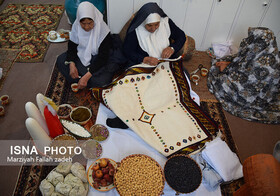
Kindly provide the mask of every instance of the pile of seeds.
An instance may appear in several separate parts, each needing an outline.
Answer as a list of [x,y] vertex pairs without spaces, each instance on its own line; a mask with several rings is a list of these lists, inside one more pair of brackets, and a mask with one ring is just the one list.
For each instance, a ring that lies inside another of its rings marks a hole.
[[117,169],[115,174],[114,183],[116,188],[120,195],[161,195],[164,187],[164,179],[162,169],[158,163],[154,160],[146,155],[137,154],[133,155],[127,157],[121,161],[120,165]]
[[201,171],[197,163],[192,159],[187,156],[183,155],[178,155],[170,158],[166,163],[164,168],[164,172],[165,178],[170,187],[174,189],[176,191],[182,193],[189,193],[194,191],[199,187],[201,183],[202,177]]

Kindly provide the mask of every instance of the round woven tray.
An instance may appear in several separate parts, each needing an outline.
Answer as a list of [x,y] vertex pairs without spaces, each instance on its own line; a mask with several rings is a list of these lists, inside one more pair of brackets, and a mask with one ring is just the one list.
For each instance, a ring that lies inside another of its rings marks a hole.
[[[54,138],[53,139],[50,144],[50,147],[56,149],[56,148],[60,148],[65,147],[66,149],[66,153],[62,152],[64,154],[60,154],[58,150],[58,152],[57,154],[55,150],[53,154],[52,155],[50,151],[48,154],[48,155],[53,158],[72,158],[76,155],[73,149],[78,146],[78,141],[75,137],[70,134],[64,133],[66,134],[59,135]],[[71,150],[67,147],[72,147]]]
[[201,170],[199,166],[193,159],[186,155],[175,155],[171,157],[170,157],[165,164],[164,168],[164,172],[165,178],[169,186],[174,190],[179,193],[190,193],[194,191],[200,186],[202,179],[202,174]]
[[114,183],[118,192],[121,196],[124,195],[161,195],[163,192],[165,180],[164,179],[163,171],[161,167],[155,160],[150,157],[146,155],[140,154],[133,154],[123,159],[120,163],[116,170],[114,177]]

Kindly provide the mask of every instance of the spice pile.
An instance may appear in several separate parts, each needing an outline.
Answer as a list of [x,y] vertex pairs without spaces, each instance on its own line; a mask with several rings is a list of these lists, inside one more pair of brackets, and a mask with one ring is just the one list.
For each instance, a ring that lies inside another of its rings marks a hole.
[[103,125],[99,124],[97,124],[93,125],[90,129],[90,133],[92,134],[92,138],[97,141],[103,141],[107,139],[109,135],[109,132],[107,128]]
[[65,105],[60,107],[59,106],[57,113],[58,116],[65,117],[69,115],[70,115],[70,113],[72,110],[73,109],[69,106]]
[[74,110],[73,109],[71,116],[72,119],[78,122],[82,122],[88,120],[90,117],[90,111],[89,113],[88,109],[84,108],[78,108]]

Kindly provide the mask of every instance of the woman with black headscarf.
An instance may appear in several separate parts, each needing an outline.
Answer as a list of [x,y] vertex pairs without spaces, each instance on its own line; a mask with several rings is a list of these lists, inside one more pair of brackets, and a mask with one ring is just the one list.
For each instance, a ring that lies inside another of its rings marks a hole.
[[157,65],[160,58],[175,58],[177,53],[183,46],[186,40],[185,33],[179,28],[175,24],[163,11],[156,3],[147,3],[140,8],[133,19],[129,27],[125,38],[123,47],[126,57],[133,62],[133,64],[145,63],[151,65]]
[[[129,64],[132,65],[143,63],[154,66],[156,66],[161,58],[176,58],[176,53],[182,48],[185,43],[186,39],[185,33],[178,27],[175,24],[163,11],[156,3],[147,3],[141,7],[131,22],[126,33],[123,46],[123,52],[130,62]],[[107,119],[106,122],[108,126],[118,128],[127,128],[127,125],[121,121],[118,117],[111,119]]]
[[[140,8],[131,22],[126,34],[123,46],[123,51],[126,57],[131,61],[129,64],[132,65],[143,63],[153,66],[156,66],[161,58],[167,59],[170,58],[175,58],[178,51],[182,48],[185,43],[186,39],[185,33],[178,27],[175,24],[163,11],[156,3],[147,3]],[[121,121],[118,117],[111,119],[107,119],[106,122],[108,126],[116,128],[128,128],[126,124]]]

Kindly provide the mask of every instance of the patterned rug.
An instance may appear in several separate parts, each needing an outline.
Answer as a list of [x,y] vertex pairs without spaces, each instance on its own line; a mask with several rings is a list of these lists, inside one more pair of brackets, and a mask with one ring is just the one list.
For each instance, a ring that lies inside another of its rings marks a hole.
[[51,30],[55,30],[57,27],[64,11],[64,5],[36,4],[8,4],[6,8],[0,13],[0,48],[22,49],[21,55],[17,58],[17,62],[42,62],[49,45],[47,38],[48,32]]
[[16,59],[19,55],[20,54],[20,50],[18,49],[6,49],[0,48],[0,66],[2,69],[2,76],[0,80],[0,90],[2,89],[4,82],[10,70]]
[[[211,66],[211,57],[209,57],[205,51],[194,51],[193,54],[192,58],[189,60],[184,62],[183,64],[189,73],[196,70],[201,63],[205,68],[206,68],[209,70]],[[192,82],[191,81],[192,88],[199,96],[201,101],[205,101],[218,102],[214,95],[208,90],[207,83],[207,77],[205,77],[201,76],[201,74],[199,70],[196,74],[200,77],[200,80],[198,81],[198,85],[196,85]]]
[[[94,100],[89,90],[83,90],[76,93],[72,92],[69,84],[65,80],[63,76],[59,73],[56,67],[55,67],[52,74],[48,87],[45,93],[46,96],[51,98],[58,104],[67,103],[79,105],[83,105],[91,108],[93,112],[93,121],[95,121],[99,105],[99,103]],[[14,194],[15,196],[32,195],[41,195],[39,188],[38,188],[40,183],[47,175],[53,168],[53,166],[31,165],[33,166],[22,166],[18,180],[16,185]],[[231,133],[224,114],[220,103],[214,102],[201,102],[201,106],[203,110],[209,114],[217,123],[219,127],[223,134],[224,139],[228,144],[232,151],[238,154],[236,146],[231,135]],[[229,183],[221,184],[222,194],[225,195],[232,195],[234,191],[238,189],[244,183],[243,178]]]

